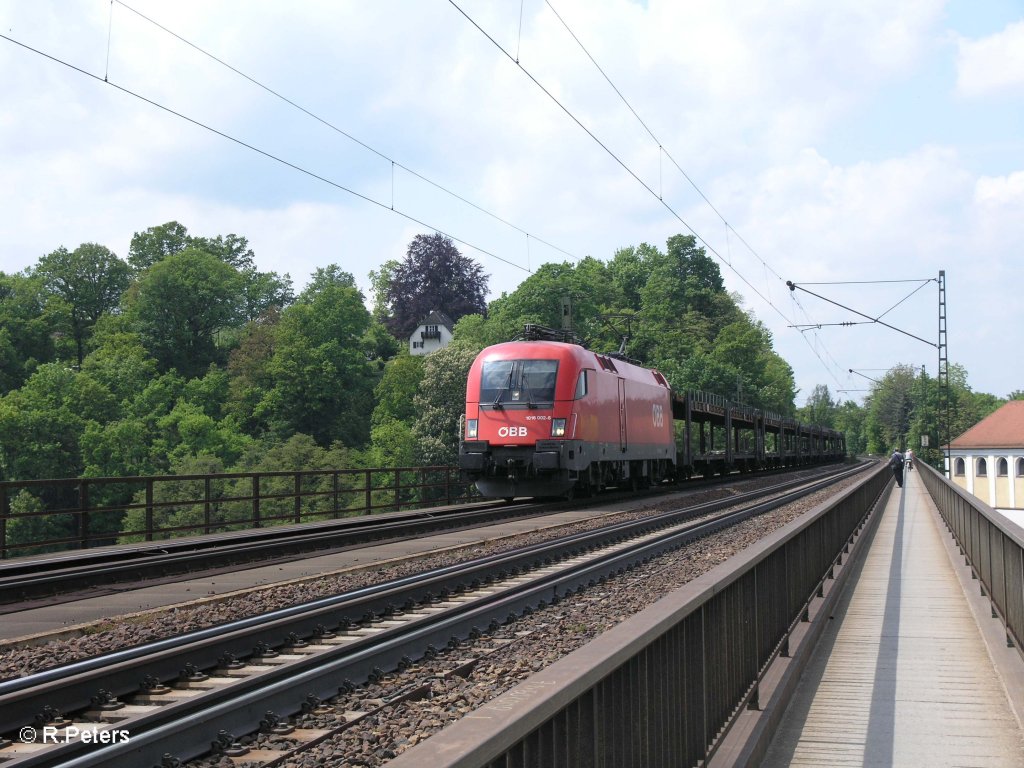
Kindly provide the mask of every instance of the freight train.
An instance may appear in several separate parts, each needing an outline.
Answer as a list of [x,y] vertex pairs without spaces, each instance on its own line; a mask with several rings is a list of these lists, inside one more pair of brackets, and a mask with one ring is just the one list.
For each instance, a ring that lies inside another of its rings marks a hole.
[[699,474],[705,476],[839,460],[846,456],[844,435],[834,430],[806,424],[766,411],[734,403],[719,396],[699,392],[675,393],[662,374],[615,355],[598,354],[570,341],[566,333],[528,325],[523,339],[487,347],[476,358],[468,375],[465,412],[461,421],[459,465],[463,478],[475,483],[483,497],[501,498],[586,495],[612,485],[638,488]]

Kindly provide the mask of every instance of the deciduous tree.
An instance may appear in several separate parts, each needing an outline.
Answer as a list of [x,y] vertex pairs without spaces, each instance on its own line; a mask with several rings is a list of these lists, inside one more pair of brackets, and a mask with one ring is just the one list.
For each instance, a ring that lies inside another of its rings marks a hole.
[[190,244],[187,228],[175,220],[158,226],[151,227],[141,232],[135,232],[129,245],[128,261],[132,268],[138,272],[145,270],[167,257],[183,250]]
[[130,267],[105,247],[94,243],[84,243],[70,253],[62,247],[39,259],[37,271],[49,292],[63,300],[68,305],[72,333],[75,341],[78,365],[82,364],[85,354],[85,343],[93,327],[104,313],[112,311],[118,307],[122,294],[130,282]]
[[392,262],[385,265],[386,272],[370,274],[377,292],[375,300],[386,319],[387,326],[398,339],[407,338],[421,320],[432,310],[442,311],[455,322],[465,314],[486,314],[487,276],[480,265],[460,253],[451,239],[439,234],[429,235],[417,235],[409,245],[405,259],[396,264]]
[[109,391],[87,374],[79,373],[60,363],[50,363],[40,366],[23,386],[0,399],[0,435],[4,436],[0,444],[0,475],[5,479],[34,479],[78,476],[83,468],[80,449],[81,438],[89,422],[102,424],[116,418],[118,412],[115,398]]
[[830,391],[826,385],[819,384],[815,386],[805,404],[798,412],[799,418],[804,422],[821,426],[834,427],[837,415],[839,403],[832,400]]
[[469,369],[479,350],[454,343],[425,357],[423,377],[414,400],[417,416],[412,429],[417,442],[417,457],[423,465],[440,465],[453,464],[457,461],[459,439],[458,424],[465,407],[466,385]]
[[220,362],[224,356],[216,341],[218,332],[241,323],[243,279],[235,269],[212,255],[190,248],[165,258],[150,268],[141,278],[131,308],[131,315],[145,344],[164,372],[173,368],[188,378],[200,374],[213,362]]
[[25,274],[6,274],[0,271],[0,395],[21,386],[38,364],[52,361],[55,356],[53,307],[47,307],[47,297],[41,277]]
[[275,331],[273,352],[266,369],[270,385],[256,408],[256,417],[265,421],[275,436],[283,438],[295,432],[311,434],[322,447],[339,440],[348,446],[362,446],[369,441],[374,374],[363,349],[364,336],[372,320],[351,275],[333,266],[318,271],[294,304],[283,311]]

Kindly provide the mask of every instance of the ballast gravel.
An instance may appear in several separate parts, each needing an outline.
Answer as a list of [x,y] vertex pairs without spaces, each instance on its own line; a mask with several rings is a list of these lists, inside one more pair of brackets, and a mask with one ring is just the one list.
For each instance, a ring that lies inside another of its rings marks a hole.
[[[793,520],[852,483],[851,479],[780,509],[749,520],[652,560],[647,564],[510,623],[494,633],[443,651],[438,656],[334,699],[323,712],[295,717],[297,728],[336,729],[354,712],[372,712],[333,737],[288,759],[288,768],[371,768],[380,766],[598,636]],[[239,740],[252,748],[274,748],[288,742],[261,733]],[[245,768],[248,763],[215,758],[190,762],[191,768],[226,768],[230,765]],[[420,690],[421,696],[387,706],[382,704],[408,690]],[[480,660],[464,677],[453,672],[477,655]]]
[[[623,521],[638,519],[671,509],[734,496],[778,482],[777,478],[760,477],[715,488],[678,493],[666,499],[646,503],[631,511],[603,515],[584,521],[543,529],[525,534],[409,558],[387,564],[376,564],[294,582],[267,585],[213,600],[208,599],[94,622],[79,629],[80,635],[37,644],[0,647],[0,680],[24,676],[64,664],[291,606],[432,569],[439,568]],[[808,469],[808,478],[815,473]]]
[[[339,697],[294,720],[298,728],[336,729],[355,712],[369,713],[344,730],[312,748],[287,759],[288,768],[379,766],[574,650],[811,509],[857,480],[852,479],[700,540],[500,628],[495,632],[451,649]],[[400,577],[618,522],[649,516],[665,510],[728,497],[778,482],[770,478],[757,478],[712,489],[680,493],[638,509],[392,563],[285,584],[262,587],[221,600],[196,603],[95,623],[77,637],[0,651],[0,679],[22,676],[61,664],[259,614]],[[210,757],[189,763],[197,768],[260,766],[243,758]],[[291,743],[286,736],[255,734],[240,740],[252,748],[272,748]],[[471,658],[479,658],[467,675],[454,672]],[[411,689],[417,696],[388,705],[384,703]]]

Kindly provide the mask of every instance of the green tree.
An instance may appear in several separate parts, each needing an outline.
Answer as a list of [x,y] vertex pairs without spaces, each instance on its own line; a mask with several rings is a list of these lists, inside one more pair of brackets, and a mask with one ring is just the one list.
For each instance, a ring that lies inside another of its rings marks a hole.
[[217,421],[205,413],[199,405],[181,398],[166,415],[156,421],[156,437],[153,441],[153,452],[167,456],[172,466],[188,459],[202,456],[215,457],[225,466],[232,466],[243,456],[253,440],[242,433],[232,417]]
[[275,332],[273,353],[265,369],[271,384],[256,408],[255,417],[265,421],[274,435],[283,438],[295,432],[312,435],[320,445],[325,446],[339,440],[349,446],[361,446],[369,442],[374,374],[363,349],[364,338],[371,319],[351,275],[333,266],[317,271],[309,285],[293,305],[284,310]]
[[404,353],[386,363],[383,374],[374,391],[375,405],[371,421],[371,462],[379,466],[412,466],[416,459],[416,440],[412,430],[412,425],[418,415],[414,400],[423,377],[424,358]]
[[218,235],[212,238],[187,236],[187,246],[211,254],[240,272],[255,271],[255,255],[249,247],[247,238],[234,234],[229,234],[225,236]]
[[59,318],[54,318],[55,308],[48,305],[42,277],[29,274],[6,274],[0,271],[0,395],[21,386],[38,364],[52,362],[55,356],[54,333],[58,327]]
[[211,365],[204,377],[197,377],[189,380],[184,384],[183,395],[184,399],[200,408],[204,414],[215,420],[222,420],[227,414],[226,404],[228,400],[230,380],[229,374],[221,368]]
[[386,323],[389,312],[389,308],[387,296],[394,276],[400,266],[401,262],[395,259],[389,259],[382,264],[379,270],[369,271],[370,291],[373,302],[373,317],[382,323]]
[[75,533],[75,522],[71,514],[42,514],[46,508],[45,502],[25,489],[21,489],[10,502],[10,517],[7,521],[7,543],[9,547],[17,548],[14,554],[18,557],[65,549],[65,545],[53,544],[30,547],[22,546],[32,542],[45,542],[71,538]]
[[107,317],[101,319],[93,340],[95,347],[85,358],[82,364],[82,370],[104,386],[122,403],[130,402],[142,392],[157,374],[157,362],[147,352],[138,334],[117,328],[124,325],[116,322],[106,322],[114,319]]
[[[246,493],[237,480],[212,484],[209,515],[210,529],[206,528],[206,508],[204,503],[185,503],[186,501],[204,498],[203,481],[185,480],[176,477],[165,482],[155,483],[153,491],[154,507],[152,521],[156,540],[250,527],[251,507],[242,509],[239,504],[223,500]],[[171,473],[176,476],[224,473],[225,467],[222,460],[214,455],[181,456],[171,468]],[[137,507],[125,513],[122,530],[129,532],[119,538],[120,543],[142,542],[146,528],[145,492],[138,492],[132,500]]]
[[273,311],[279,311],[294,301],[294,294],[290,277],[287,272],[283,277],[274,272],[260,272],[251,268],[242,271],[243,283],[243,318],[248,321],[255,321]]
[[901,364],[890,369],[878,384],[873,387],[870,402],[868,423],[869,433],[869,449],[876,453],[885,454],[896,448],[905,448],[914,405],[914,386],[916,369],[910,366]]
[[643,243],[638,246],[631,246],[617,250],[608,265],[608,273],[617,290],[623,298],[623,306],[638,312],[642,305],[642,291],[649,278],[650,272],[649,266],[662,256],[656,247]]
[[416,417],[417,411],[413,401],[424,375],[424,357],[402,354],[387,362],[383,375],[374,390],[376,404],[372,418],[373,424],[380,424],[389,421],[411,422]]
[[792,415],[795,395],[795,384],[791,367],[773,351],[771,333],[757,320],[738,312],[736,321],[723,327],[714,340],[690,339],[694,346],[690,353],[673,355],[670,350],[662,348],[655,366],[665,375],[677,391],[696,390],[714,393],[733,400],[786,415]]
[[993,412],[1001,406],[1005,401],[993,395],[986,393],[976,393],[972,391],[968,383],[968,373],[962,365],[953,364],[948,367],[950,387],[950,396],[952,412],[951,427],[951,437],[955,438]]
[[281,309],[295,300],[291,279],[288,274],[281,276],[274,272],[261,272],[256,269],[255,257],[246,237],[234,234],[211,237],[191,236],[184,225],[174,221],[134,234],[130,245],[128,262],[135,271],[142,272],[170,256],[191,249],[205,253],[232,267],[242,278],[241,317],[250,321],[255,320],[272,308]]
[[126,477],[159,474],[166,468],[166,463],[161,466],[154,456],[151,443],[153,435],[151,426],[141,419],[131,417],[103,423],[93,422],[88,423],[81,438],[81,448],[84,467],[82,474],[88,477]]
[[865,430],[866,411],[851,400],[847,400],[836,407],[834,428],[844,433],[846,442],[847,454],[853,456],[862,455],[867,452],[867,436]]
[[145,270],[169,256],[181,252],[191,244],[186,227],[175,220],[162,225],[151,227],[141,232],[134,233],[129,248],[128,262],[137,273]]
[[419,444],[412,423],[390,419],[371,425],[371,436],[370,461],[374,466],[391,467],[408,467],[417,465],[420,454]]
[[105,247],[94,243],[84,243],[70,253],[62,247],[41,258],[37,267],[37,272],[43,280],[46,290],[59,298],[67,304],[77,353],[77,361],[80,366],[85,356],[85,343],[92,329],[103,314],[114,310],[118,307],[122,294],[130,282],[130,267]]
[[486,343],[496,343],[514,338],[521,333],[525,324],[533,323],[556,328],[562,328],[562,298],[571,299],[573,312],[573,328],[591,347],[600,351],[614,351],[619,345],[618,334],[604,321],[604,315],[617,312],[621,309],[619,298],[603,264],[595,259],[587,258],[575,265],[568,263],[549,263],[541,266],[511,293],[503,295],[491,303],[488,312]]
[[140,279],[130,310],[138,332],[163,372],[174,368],[187,377],[200,374],[212,363],[220,362],[225,356],[217,344],[217,333],[239,323],[241,319],[244,280],[235,269],[212,255],[190,248],[169,256],[151,267]]
[[74,477],[80,474],[84,466],[80,448],[81,437],[90,422],[106,423],[117,416],[116,400],[108,390],[87,374],[78,373],[59,363],[49,363],[38,367],[23,387],[0,398],[0,434],[5,436],[0,443],[0,475],[5,479],[32,479]]
[[[338,444],[327,447],[321,446],[309,435],[296,433],[285,440],[265,446],[263,450],[247,468],[251,471],[261,472],[327,470],[355,468],[360,464],[358,455]],[[348,476],[343,474],[338,477],[338,510],[335,510],[334,480],[330,475],[305,475],[300,480],[302,491],[312,494],[323,493],[319,496],[310,495],[300,501],[300,513],[303,520],[335,516],[336,512],[364,499],[364,494],[348,493],[353,487],[362,483],[362,475]],[[261,506],[264,515],[284,517],[278,524],[286,523],[294,517],[295,506],[292,498],[265,502]],[[262,492],[266,495],[288,495],[294,493],[294,476],[264,478],[261,482]]]
[[815,386],[805,405],[798,412],[798,418],[803,422],[821,426],[834,427],[838,413],[839,403],[832,400],[828,386],[819,384]]
[[425,357],[423,375],[414,403],[418,415],[412,429],[417,442],[418,461],[424,465],[441,465],[454,464],[457,460],[459,440],[458,425],[465,408],[466,383],[470,367],[480,350],[454,343]]
[[269,428],[267,419],[256,414],[262,400],[273,387],[273,380],[269,370],[269,365],[274,356],[280,312],[274,309],[258,320],[247,324],[238,344],[230,353],[227,369],[229,376],[228,393],[225,407],[249,435],[265,435]]
[[187,236],[188,247],[207,253],[236,269],[243,279],[242,317],[248,321],[254,321],[272,309],[280,310],[292,303],[295,299],[291,278],[287,273],[282,276],[275,272],[259,272],[255,265],[255,255],[249,246],[247,238],[234,234],[224,236],[218,235],[212,238]]

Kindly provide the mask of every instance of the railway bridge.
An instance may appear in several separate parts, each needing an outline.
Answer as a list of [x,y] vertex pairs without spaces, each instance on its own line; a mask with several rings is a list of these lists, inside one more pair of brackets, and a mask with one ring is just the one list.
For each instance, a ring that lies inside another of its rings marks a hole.
[[[728,766],[743,765],[1024,766],[1024,657],[1024,531],[922,464],[897,488],[886,466],[877,465],[852,484],[583,645],[385,763],[394,768],[450,768]],[[109,618],[160,605],[175,607],[200,596],[213,609],[219,598],[256,584],[283,590],[342,567],[384,567],[402,557],[432,553],[585,520],[594,510],[566,509],[492,522],[490,526],[400,537],[395,541],[341,548],[328,554],[130,588],[115,587],[102,596],[3,614],[0,639],[75,635],[75,623]],[[0,743],[0,760],[34,759],[35,744]],[[367,625],[350,634],[375,633],[401,621],[388,613],[380,627]],[[311,649],[347,642],[344,630],[336,638],[312,642]],[[577,593],[598,611],[601,591]],[[238,542],[256,532],[219,534]],[[301,528],[323,535],[327,522]],[[137,547],[169,547],[152,541]]]
[[[767,616],[779,607],[771,593],[786,582],[778,561],[800,536],[791,529],[753,548],[743,565],[725,564],[624,623],[389,764],[397,768],[431,765],[435,768],[558,766],[789,766],[1024,766],[1024,656],[1024,531],[954,486],[927,465],[908,473],[902,489],[890,481],[867,518],[840,551],[794,629],[775,650],[766,641]],[[738,701],[731,724],[721,732],[717,717]],[[831,522],[816,531],[809,533],[827,549]]]

